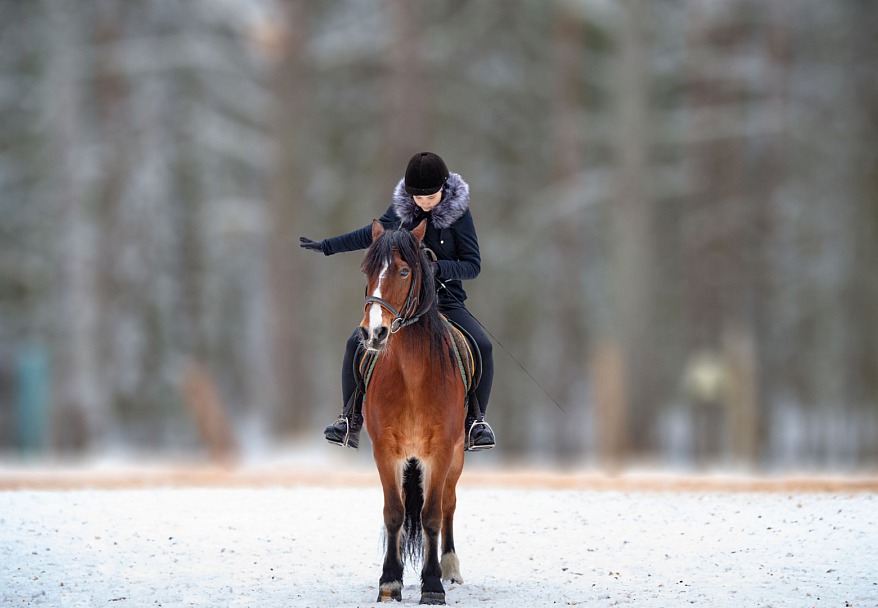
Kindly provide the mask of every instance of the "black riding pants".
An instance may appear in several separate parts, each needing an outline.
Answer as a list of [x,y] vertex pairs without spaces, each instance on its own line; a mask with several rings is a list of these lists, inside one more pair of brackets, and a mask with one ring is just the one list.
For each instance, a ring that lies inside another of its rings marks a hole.
[[[440,309],[442,314],[466,330],[474,339],[478,345],[482,359],[482,376],[476,391],[481,413],[485,415],[490,396],[494,374],[493,357],[493,346],[489,338],[476,319],[463,307]],[[342,367],[342,380],[343,404],[348,403],[356,388],[357,382],[354,359],[359,341],[359,332],[355,330],[348,339]]]

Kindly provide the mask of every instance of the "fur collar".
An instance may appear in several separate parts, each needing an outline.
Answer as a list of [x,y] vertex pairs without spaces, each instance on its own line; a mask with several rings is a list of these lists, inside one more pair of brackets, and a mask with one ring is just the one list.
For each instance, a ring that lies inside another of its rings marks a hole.
[[[469,185],[456,173],[451,173],[446,183],[442,201],[430,212],[433,225],[440,229],[447,229],[465,214],[469,206]],[[422,211],[414,201],[413,197],[404,190],[404,179],[399,181],[393,192],[393,209],[403,224],[412,224]]]

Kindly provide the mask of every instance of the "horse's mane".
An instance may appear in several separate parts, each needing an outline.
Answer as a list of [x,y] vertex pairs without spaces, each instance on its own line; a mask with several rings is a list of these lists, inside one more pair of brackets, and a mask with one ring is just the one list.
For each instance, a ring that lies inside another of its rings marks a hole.
[[408,328],[428,333],[431,352],[435,354],[447,353],[446,334],[437,305],[438,298],[430,259],[411,232],[403,229],[397,230],[390,229],[383,232],[369,247],[361,266],[362,271],[369,277],[378,274],[386,261],[392,261],[394,252],[398,253],[400,257],[409,267],[418,271],[421,277],[421,286],[418,295],[419,309],[411,316],[417,316],[421,319]]

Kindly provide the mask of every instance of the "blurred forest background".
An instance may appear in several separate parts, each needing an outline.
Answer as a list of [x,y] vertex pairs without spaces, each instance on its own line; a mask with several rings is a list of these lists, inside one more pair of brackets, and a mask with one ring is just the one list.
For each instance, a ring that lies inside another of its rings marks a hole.
[[[470,309],[504,346],[495,348],[497,375],[489,417],[499,437],[495,458],[617,466],[649,460],[664,465],[742,465],[768,469],[876,470],[878,455],[878,3],[865,0],[524,0],[496,2],[465,0],[0,0],[0,453],[10,454],[131,453],[226,455],[322,439],[322,430],[340,411],[339,371],[345,339],[361,317],[363,284],[358,253],[325,258],[298,248],[298,237],[324,238],[361,227],[383,213],[412,153],[433,150],[469,182],[483,259],[482,276],[466,285]],[[504,347],[538,379],[545,393],[519,368]]]

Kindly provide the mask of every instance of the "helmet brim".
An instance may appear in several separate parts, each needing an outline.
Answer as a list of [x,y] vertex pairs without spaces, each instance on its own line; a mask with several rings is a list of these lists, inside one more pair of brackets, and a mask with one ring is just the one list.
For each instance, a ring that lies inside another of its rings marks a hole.
[[414,188],[404,184],[404,189],[409,195],[416,196],[426,196],[434,194],[441,190],[444,185],[444,183],[438,186],[430,188]]

